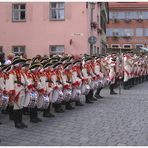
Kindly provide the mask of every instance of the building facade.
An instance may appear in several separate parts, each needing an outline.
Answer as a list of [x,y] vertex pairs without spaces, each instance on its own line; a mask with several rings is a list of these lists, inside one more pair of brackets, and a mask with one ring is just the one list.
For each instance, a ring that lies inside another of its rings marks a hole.
[[[9,52],[13,52],[16,54],[26,53],[28,58],[34,56],[38,54],[42,55],[57,54],[85,54],[83,53],[94,54],[99,53],[101,49],[101,32],[97,30],[101,28],[100,19],[101,3],[73,2],[52,2],[50,3],[46,2],[40,3],[42,2],[12,3],[1,2],[0,5],[0,50],[6,53],[6,56]],[[91,36],[96,36],[96,42],[90,45],[87,39]]]
[[107,26],[107,38],[108,48],[112,48],[131,49],[137,49],[140,47],[144,47],[148,48],[148,3],[146,2],[110,2],[109,5],[109,23]]

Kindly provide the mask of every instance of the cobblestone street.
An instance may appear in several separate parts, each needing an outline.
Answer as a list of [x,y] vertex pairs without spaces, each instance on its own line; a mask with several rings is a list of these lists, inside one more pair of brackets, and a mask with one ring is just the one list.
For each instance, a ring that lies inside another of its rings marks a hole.
[[[0,126],[0,137],[1,141],[0,145],[12,145],[16,146],[21,145],[47,145],[52,146],[56,145],[61,146],[87,145],[102,146],[114,146],[118,145],[122,146],[127,145],[131,146],[144,145],[148,145],[148,93],[147,89],[148,87],[148,83],[145,82],[134,87],[129,90],[122,90],[121,95],[109,95],[109,89],[104,89],[101,94],[104,98],[97,101],[93,104],[86,104],[82,107],[75,107],[75,109],[71,111],[67,111],[61,114],[54,114],[57,116],[54,118],[42,118],[43,122],[37,124],[33,124],[29,122],[29,117],[23,116],[25,122],[28,126],[28,128],[23,130],[16,129],[13,122],[8,120],[8,115],[1,115],[2,120],[0,120],[4,123]],[[43,116],[41,112],[40,117]]]

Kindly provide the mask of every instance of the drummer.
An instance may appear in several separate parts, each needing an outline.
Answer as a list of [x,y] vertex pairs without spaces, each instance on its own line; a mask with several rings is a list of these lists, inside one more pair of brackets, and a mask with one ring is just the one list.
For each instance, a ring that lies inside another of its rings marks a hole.
[[[39,94],[44,94],[45,92],[45,90],[42,85],[40,81],[40,76],[39,69],[42,65],[38,62],[33,62],[30,67],[30,69],[28,75],[28,80],[31,85],[29,87],[31,91],[38,91]],[[30,108],[30,122],[35,123],[41,122],[42,120],[38,117],[37,106],[33,107],[35,108]]]
[[23,104],[25,97],[24,97],[25,95],[24,86],[26,83],[26,81],[21,70],[23,62],[24,64],[26,60],[22,58],[18,57],[16,57],[12,62],[13,68],[14,69],[10,70],[9,79],[9,94],[11,98],[10,99],[13,103],[14,107],[13,108],[14,121],[15,127],[20,129],[27,128],[27,124],[26,126],[22,121],[22,112]]
[[53,83],[51,79],[52,71],[53,71],[52,64],[49,60],[45,62],[43,62],[43,71],[41,73],[41,77],[40,77],[43,88],[45,88],[46,93],[48,94],[49,100],[49,104],[48,108],[43,110],[43,117],[47,117],[51,118],[49,117],[54,117],[55,115],[51,113],[52,101],[52,95],[53,87]]

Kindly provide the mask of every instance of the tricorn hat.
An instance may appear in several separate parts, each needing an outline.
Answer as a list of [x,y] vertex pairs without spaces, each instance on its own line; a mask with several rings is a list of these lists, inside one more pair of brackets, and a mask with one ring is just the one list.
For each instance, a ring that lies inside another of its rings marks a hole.
[[69,62],[64,65],[64,69],[73,64],[70,62]]
[[34,62],[36,63],[32,63],[30,67],[30,70],[32,70],[41,66],[43,66],[38,62]]
[[12,65],[15,65],[21,63],[25,63],[26,61],[26,59],[18,57],[14,58],[14,60],[12,61]]
[[58,66],[62,64],[62,62],[58,62],[54,64],[53,67],[53,68],[57,68]]

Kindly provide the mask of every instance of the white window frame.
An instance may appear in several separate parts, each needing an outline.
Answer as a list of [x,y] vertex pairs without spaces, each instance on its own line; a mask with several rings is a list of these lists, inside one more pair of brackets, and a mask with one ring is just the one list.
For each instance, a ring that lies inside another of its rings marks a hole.
[[[120,48],[120,44],[111,44],[111,48]],[[114,46],[119,46],[117,47],[112,47]]]
[[[15,54],[22,54],[26,52],[26,46],[22,45],[15,45],[17,46],[12,46],[12,52]],[[18,48],[18,51],[17,52],[13,50],[15,49],[13,48]],[[24,48],[24,51],[22,53],[21,48]]]
[[[49,45],[49,53],[52,54],[64,54],[65,52],[65,46],[63,45]],[[50,49],[53,47],[63,47],[63,51],[55,51],[55,52]]]
[[[50,2],[50,4],[49,4],[49,9],[51,10],[49,11],[49,20],[52,20],[52,21],[62,21],[65,20],[65,2]],[[60,14],[59,12],[63,10],[64,11],[64,18],[59,18]],[[52,11],[56,11],[56,14],[58,16],[58,18],[55,18],[52,16]],[[52,8],[52,3],[57,3],[57,5],[58,7],[57,8]],[[62,7],[61,8],[59,7],[60,6],[60,3],[64,3],[64,7]],[[58,14],[58,15],[57,14]]]
[[135,49],[137,48],[136,45],[137,46],[141,45],[139,46],[143,45],[141,46],[144,47],[144,44],[136,44],[135,45]]
[[[132,47],[132,45],[130,44],[123,44],[123,48],[127,49],[131,49]],[[129,48],[125,48],[125,46],[131,46]]]
[[[12,6],[12,21],[15,22],[25,22],[26,20],[26,3],[13,3]],[[21,17],[21,13],[24,12],[25,12],[25,17],[23,20]],[[21,9],[21,5],[25,5],[25,9]],[[13,8],[17,5],[18,5],[18,9]],[[18,18],[15,18],[15,16],[16,14]]]

